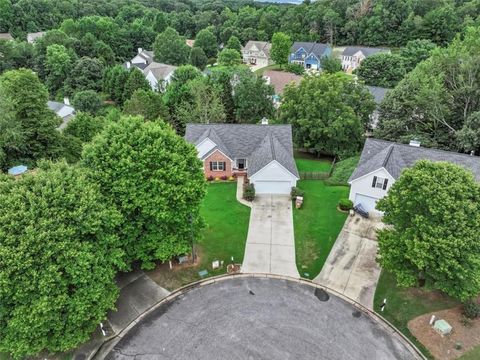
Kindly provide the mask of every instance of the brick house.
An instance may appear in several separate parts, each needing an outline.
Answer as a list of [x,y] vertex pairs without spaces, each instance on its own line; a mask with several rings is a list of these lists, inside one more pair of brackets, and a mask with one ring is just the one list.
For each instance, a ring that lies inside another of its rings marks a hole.
[[245,124],[187,124],[185,139],[196,146],[198,153],[198,157],[202,160],[205,176],[216,178],[244,175],[255,187],[257,193],[289,194],[299,177],[293,156],[292,132],[290,125],[269,125],[265,123],[261,125]]

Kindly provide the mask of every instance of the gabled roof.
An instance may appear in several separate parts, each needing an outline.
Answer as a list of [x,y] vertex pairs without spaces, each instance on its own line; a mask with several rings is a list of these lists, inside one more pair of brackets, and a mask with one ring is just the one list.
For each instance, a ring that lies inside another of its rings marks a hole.
[[263,41],[257,41],[251,40],[246,43],[246,44],[242,49],[242,51],[249,51],[254,45],[259,51],[263,51],[268,58],[270,53],[271,47],[271,43]]
[[0,40],[14,40],[13,36],[9,33],[0,33]]
[[375,54],[381,52],[390,52],[390,49],[386,48],[375,48],[371,47],[353,46],[348,46],[342,51],[342,56],[352,56],[356,54],[357,52],[361,51],[365,57],[367,57]]
[[361,177],[381,168],[385,168],[394,179],[398,179],[403,169],[414,165],[416,161],[420,160],[443,161],[451,162],[472,171],[476,180],[480,182],[480,157],[465,154],[422,147],[418,147],[381,140],[369,138],[366,141],[357,167],[351,176],[349,182],[353,181]]
[[298,85],[302,79],[302,76],[291,73],[280,71],[269,70],[264,72],[263,76],[269,79],[270,84],[274,87],[275,94],[282,94],[284,89],[286,85],[291,84],[292,82]]
[[172,65],[159,63],[155,62],[153,62],[143,69],[143,73],[146,75],[151,71],[156,80],[163,80],[171,73],[177,69],[177,67]]
[[48,108],[52,111],[56,113],[57,117],[58,115],[62,120],[62,122],[57,129],[62,130],[65,128],[70,120],[75,117],[75,110],[73,106],[64,103],[53,101],[48,101],[47,104]]
[[378,105],[382,102],[385,97],[387,93],[390,89],[386,88],[379,87],[373,86],[367,86],[367,87],[370,92],[374,97],[375,103]]
[[312,42],[294,42],[291,48],[291,52],[293,53],[297,52],[300,48],[302,48],[309,54],[313,53],[318,58],[320,59],[324,54],[326,50],[331,47],[328,44]]
[[248,175],[251,176],[273,160],[277,161],[296,177],[298,177],[298,173],[293,156],[292,130],[290,125],[265,125],[243,124],[187,124],[186,129],[185,139],[191,143],[197,145],[207,138],[213,141],[217,146],[204,156],[204,158],[213,152],[218,149],[232,159],[239,158],[248,158]]

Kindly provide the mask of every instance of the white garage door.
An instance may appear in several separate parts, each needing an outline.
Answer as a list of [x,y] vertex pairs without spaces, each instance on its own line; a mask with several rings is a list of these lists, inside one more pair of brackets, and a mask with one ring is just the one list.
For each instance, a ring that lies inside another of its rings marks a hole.
[[360,194],[356,194],[354,204],[355,205],[361,204],[363,208],[369,212],[375,211],[379,211],[375,209],[376,203],[379,199]]
[[290,181],[255,181],[254,186],[255,186],[255,190],[257,194],[290,194],[292,185]]

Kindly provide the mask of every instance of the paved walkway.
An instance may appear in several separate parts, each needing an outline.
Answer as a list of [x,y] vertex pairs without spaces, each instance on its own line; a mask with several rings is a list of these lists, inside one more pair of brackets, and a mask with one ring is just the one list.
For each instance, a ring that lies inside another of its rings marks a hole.
[[356,215],[353,217],[348,217],[325,264],[320,273],[313,281],[317,283],[333,289],[358,302],[367,308],[372,310],[375,291],[380,274],[380,267],[376,261],[377,250],[376,229],[383,225],[379,219],[365,219]]
[[252,204],[245,254],[242,266],[242,272],[247,273],[269,273],[283,275],[298,278],[300,277],[296,267],[292,205],[289,195],[257,195],[255,200]]

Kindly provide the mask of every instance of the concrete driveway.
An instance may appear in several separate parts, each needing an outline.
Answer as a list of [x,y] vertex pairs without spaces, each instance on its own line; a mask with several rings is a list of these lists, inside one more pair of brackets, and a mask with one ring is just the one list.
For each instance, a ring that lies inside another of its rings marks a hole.
[[315,282],[333,289],[358,302],[369,309],[373,309],[373,300],[377,283],[380,275],[380,267],[375,260],[377,252],[376,229],[382,227],[383,223],[378,219],[365,219],[357,215],[353,217],[348,217],[325,264],[320,273],[314,280]]
[[269,273],[283,275],[298,278],[300,277],[296,267],[292,205],[289,195],[257,195],[255,200],[252,204],[245,254],[242,266],[242,272],[247,273]]

